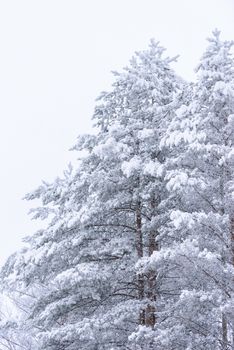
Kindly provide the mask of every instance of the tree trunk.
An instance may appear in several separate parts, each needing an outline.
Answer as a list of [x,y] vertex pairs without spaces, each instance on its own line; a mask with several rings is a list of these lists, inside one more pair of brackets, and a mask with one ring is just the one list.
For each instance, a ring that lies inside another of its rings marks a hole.
[[222,314],[222,345],[223,343],[222,348],[223,350],[227,350],[228,348],[227,330],[227,322],[225,314]]
[[[234,215],[232,212],[230,220],[230,226],[231,242],[231,260],[233,267],[234,265]],[[232,320],[232,349],[234,350],[234,320]],[[233,282],[234,284],[234,281]]]
[[230,220],[230,224],[231,240],[231,250],[232,258],[231,256],[232,262],[233,267],[234,265],[234,213]]
[[[157,274],[155,270],[152,270],[148,273],[147,278],[147,297],[150,301],[146,309],[145,324],[149,327],[154,328],[156,321],[156,314],[155,316],[156,310],[155,306],[156,298],[156,280]],[[157,231],[153,230],[149,233],[148,244],[148,256],[150,257],[153,253],[154,251],[158,251],[159,247],[158,248],[158,244],[156,241],[156,232]],[[151,202],[152,216],[154,215],[155,208],[156,207],[154,198]]]
[[[143,244],[142,225],[141,207],[141,203],[139,200],[137,204],[136,215],[136,236],[137,234],[136,240],[136,244],[138,259],[141,259],[143,256]],[[143,300],[144,296],[144,275],[139,273],[138,278],[138,296],[139,300]],[[139,320],[139,324],[144,325],[145,325],[145,311],[143,308],[140,313]]]
[[[222,168],[222,172],[220,180],[220,184],[221,204],[221,209],[220,211],[223,216],[225,213],[225,185],[224,185],[227,181],[227,170],[223,165]],[[226,316],[223,312],[222,314],[222,348],[223,350],[227,350],[228,348],[228,325]],[[233,252],[233,242],[232,229],[230,230],[231,248],[231,255],[232,265],[233,263],[233,257],[234,259]]]

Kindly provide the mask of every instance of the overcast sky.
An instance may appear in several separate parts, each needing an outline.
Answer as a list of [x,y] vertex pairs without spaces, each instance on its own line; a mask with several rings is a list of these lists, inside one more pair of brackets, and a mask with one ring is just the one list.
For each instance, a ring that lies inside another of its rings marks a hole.
[[216,26],[222,33],[222,38],[234,40],[234,0],[69,0],[1,0],[0,5],[0,115],[1,119],[0,136],[0,155],[1,159],[0,188],[1,237],[0,248],[0,265],[8,255],[20,247],[20,238],[34,231],[39,227],[27,217],[27,211],[33,203],[28,204],[21,200],[24,194],[37,187],[42,179],[52,181],[55,176],[60,175],[68,162],[75,159],[75,154],[67,151],[75,142],[77,134],[90,131],[91,118],[96,98],[101,91],[109,89],[112,79],[110,70],[119,70],[128,63],[134,51],[146,48],[151,37],[160,40],[162,45],[168,49],[168,55],[174,56],[180,53],[180,58],[174,69],[186,79],[194,79],[193,70],[206,45],[206,38]]

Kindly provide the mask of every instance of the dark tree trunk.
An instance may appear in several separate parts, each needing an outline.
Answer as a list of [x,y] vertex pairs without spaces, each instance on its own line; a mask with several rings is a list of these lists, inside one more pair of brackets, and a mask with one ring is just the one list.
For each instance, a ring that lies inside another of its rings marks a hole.
[[228,348],[227,326],[227,320],[225,314],[222,314],[222,348],[223,350],[227,350]]
[[[156,294],[156,280],[157,274],[155,270],[151,270],[147,275],[147,297],[150,301],[146,309],[146,318],[145,316],[146,322],[145,320],[146,325],[152,328],[154,328],[156,321],[156,311],[155,304],[157,295]],[[153,230],[149,233],[148,244],[148,256],[152,255],[154,251],[158,251],[159,249],[158,244],[156,241],[157,231]],[[152,216],[154,215],[156,204],[154,198],[151,202]]]
[[[231,214],[230,225],[231,241],[231,260],[233,267],[234,265],[234,213]],[[232,320],[232,349],[234,350],[234,320]]]
[[[137,251],[138,259],[141,259],[143,256],[143,244],[142,225],[141,205],[141,203],[139,200],[137,204],[136,215],[136,236],[137,234],[136,241],[136,247]],[[143,300],[144,296],[144,288],[145,290],[144,281],[144,275],[139,273],[138,278],[138,296],[139,300]],[[139,320],[139,324],[144,325],[145,325],[145,311],[144,309],[140,311]]]

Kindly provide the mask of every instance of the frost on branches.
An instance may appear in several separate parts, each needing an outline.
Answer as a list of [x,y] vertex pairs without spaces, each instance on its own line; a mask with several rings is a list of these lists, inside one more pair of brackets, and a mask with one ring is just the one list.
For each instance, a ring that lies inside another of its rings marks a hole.
[[2,314],[0,340],[4,349],[82,350],[115,350],[119,349],[140,350],[193,350],[225,350],[234,349],[234,307],[233,302],[234,274],[234,190],[233,173],[234,153],[233,149],[234,127],[234,62],[230,52],[232,43],[220,41],[219,32],[215,31],[197,69],[197,81],[192,84],[186,83],[174,73],[170,66],[173,59],[165,57],[164,50],[158,43],[151,41],[149,49],[135,54],[130,63],[121,73],[114,73],[116,78],[111,91],[102,93],[98,100],[93,117],[95,129],[94,134],[79,136],[74,149],[82,157],[76,169],[68,168],[62,178],[57,178],[52,184],[44,183],[37,189],[25,197],[29,200],[40,198],[42,207],[31,210],[34,218],[46,219],[50,222],[46,228],[25,239],[25,248],[9,258],[1,272],[1,284],[4,295],[8,295],[16,310],[14,317]]

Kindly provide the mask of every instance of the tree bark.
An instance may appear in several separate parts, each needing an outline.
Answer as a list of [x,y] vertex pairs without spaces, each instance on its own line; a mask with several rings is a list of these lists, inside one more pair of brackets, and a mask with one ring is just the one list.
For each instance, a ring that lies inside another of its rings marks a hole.
[[[137,251],[138,259],[141,259],[143,256],[143,244],[142,225],[141,205],[141,203],[139,200],[137,204],[136,215],[136,236],[137,234],[136,241],[136,247]],[[144,275],[139,273],[138,278],[138,296],[139,300],[143,300],[144,296],[144,288],[145,290],[144,282]],[[145,325],[145,311],[144,309],[140,311],[139,320],[139,324],[141,325]]]
[[[151,270],[147,275],[147,297],[150,301],[146,308],[145,325],[149,327],[154,328],[156,321],[156,309],[155,304],[157,296],[156,293],[156,280],[157,274],[155,270]],[[158,251],[159,247],[157,241],[156,243],[156,238],[157,234],[155,230],[151,230],[149,234],[148,243],[148,256],[150,257],[153,253],[154,251]],[[151,203],[152,216],[154,215],[156,204],[154,198],[153,200],[152,198]]]
[[228,348],[228,341],[227,332],[228,334],[227,329],[227,321],[226,317],[224,313],[222,313],[222,345],[223,343],[222,348],[223,350],[227,350]]
[[[232,213],[231,212],[230,225],[231,242],[231,260],[233,267],[234,265],[234,214]],[[234,320],[232,320],[232,349],[234,350]],[[234,284],[234,281],[233,282]]]

